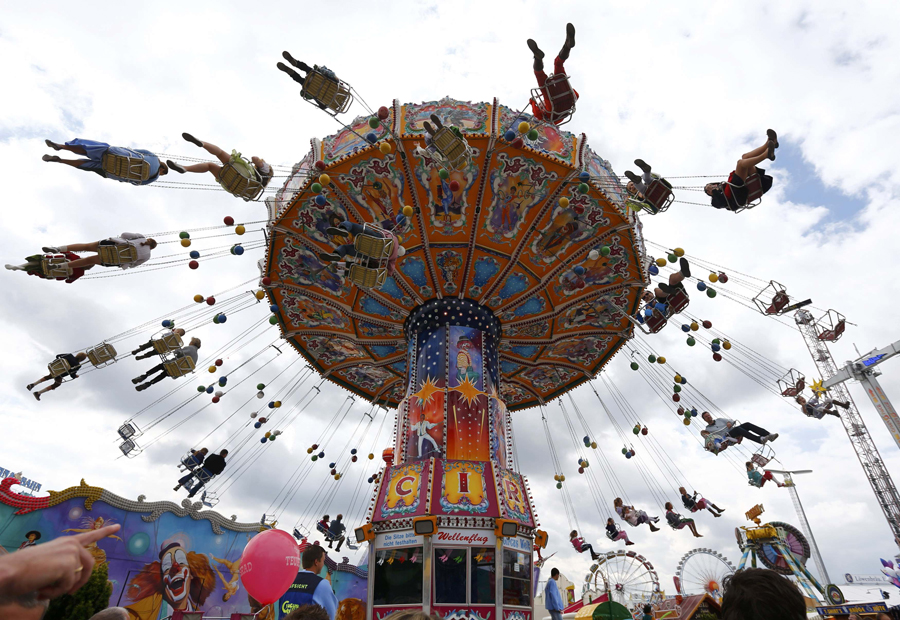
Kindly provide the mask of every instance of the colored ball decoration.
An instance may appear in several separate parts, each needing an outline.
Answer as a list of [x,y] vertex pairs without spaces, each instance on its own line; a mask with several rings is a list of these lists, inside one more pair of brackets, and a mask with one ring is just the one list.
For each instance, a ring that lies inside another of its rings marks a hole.
[[275,325],[278,323],[278,319],[276,315],[275,317],[274,315],[269,318],[269,322],[271,325]]
[[221,359],[217,359],[215,362],[215,366],[219,367],[223,365],[224,361]]
[[586,183],[580,183],[578,186],[578,192],[582,194],[584,194],[588,193],[590,188],[588,184]]
[[195,259],[196,259],[200,258],[200,254],[198,251],[194,250],[189,253],[190,258]]
[[690,325],[686,324],[682,324],[681,328],[683,332],[689,332],[691,328]]
[[596,449],[598,446],[598,444],[594,441],[592,441],[590,445],[592,449]]
[[318,170],[323,170],[327,167],[326,166],[325,162],[321,160],[317,160],[314,165]]
[[589,260],[595,261],[599,259],[600,253],[596,250],[591,250],[588,255]]
[[709,278],[708,276],[709,281],[714,283],[718,281],[718,275],[715,273],[710,273]]
[[271,284],[271,279],[268,277],[263,277],[261,280],[261,284],[264,286],[270,286]]
[[510,129],[506,131],[504,135],[504,139],[508,142],[512,142],[516,137],[516,132]]
[[650,354],[649,356],[648,354],[648,361],[651,363],[655,363],[657,360],[656,356],[654,354]]
[[259,391],[256,396],[257,396],[258,399],[261,399],[265,397],[265,393],[263,391]]
[[262,390],[265,388],[265,384],[264,383],[260,383],[256,386],[258,390]]
[[586,171],[583,171],[579,173],[579,180],[583,182],[587,182],[590,178],[590,174]]
[[711,343],[711,350],[714,352],[716,352],[720,350],[720,345],[718,344],[713,343],[712,345]]
[[709,287],[706,291],[706,293],[709,298],[713,298],[716,296],[717,292],[713,289]]
[[235,227],[235,234],[240,235],[241,235],[245,234],[246,230],[245,226],[243,225],[239,225]]
[[649,274],[654,276],[659,274],[659,270],[655,263],[651,263],[648,267],[648,272]]
[[310,188],[313,193],[317,194],[321,193],[322,189],[323,189],[321,184],[317,182],[314,182],[311,186]]
[[274,404],[275,408],[279,408],[282,406],[282,402],[280,401],[275,401]]
[[392,147],[390,143],[385,141],[386,142],[382,142],[379,146],[379,149],[381,153],[386,155],[391,153],[392,149]]
[[190,234],[188,232],[184,231],[183,231],[179,233],[179,238],[183,240],[185,239],[189,239],[190,238]]
[[600,250],[600,254],[605,257],[610,255],[611,251],[611,247],[603,245],[605,246],[601,246]]
[[561,208],[567,208],[569,204],[569,199],[566,197],[563,197],[559,198],[558,203]]
[[317,206],[323,207],[327,205],[327,200],[324,195],[318,194],[320,195],[315,196],[314,201],[315,202]]
[[686,341],[687,345],[689,346],[693,346],[696,344],[696,340],[692,337],[688,337]]
[[278,306],[274,304],[271,304],[269,308],[271,312],[278,312]]
[[319,183],[323,186],[330,184],[331,182],[330,176],[328,174],[322,173],[318,178]]
[[659,267],[665,267],[667,263],[666,259],[662,258],[659,258],[655,260],[656,265]]
[[189,247],[191,244],[191,240],[186,238],[185,239],[181,239],[180,243],[182,247]]
[[583,275],[585,271],[584,267],[580,265],[577,265],[573,267],[573,272],[577,275]]
[[265,296],[265,292],[262,290],[257,290],[254,294],[254,295],[258,300],[262,300]]
[[162,321],[162,326],[166,328],[172,327],[174,325],[174,321],[167,319],[166,319]]
[[673,254],[678,257],[683,257],[685,253],[683,249],[681,248],[676,248],[673,250]]
[[195,260],[191,260],[188,264],[189,268],[194,270],[198,268],[199,267],[199,263]]
[[718,277],[719,282],[724,284],[728,282],[728,275],[723,272],[719,272]]
[[666,358],[662,356],[660,356],[657,358],[657,362],[660,364],[665,364],[666,362]]
[[196,303],[201,303],[204,301],[204,297],[202,295],[198,294],[194,296],[193,299]]
[[460,190],[460,185],[458,181],[454,180],[449,182],[449,187],[452,192],[456,192]]
[[208,367],[208,371],[211,373],[217,372],[216,371],[216,366],[212,365]]
[[672,395],[672,400],[675,402],[679,402],[681,397],[680,396],[678,393],[676,393]]
[[385,120],[388,118],[389,114],[389,109],[385,106],[380,106],[377,111],[377,115],[380,120]]
[[520,134],[524,134],[527,133],[530,129],[530,124],[526,121],[521,121],[518,126],[518,130]]
[[375,455],[373,453],[369,453],[367,456],[367,457],[369,460],[373,460]]
[[674,384],[673,386],[673,390],[675,393],[679,393],[682,389],[681,385],[677,384]]
[[584,474],[585,472],[584,468],[583,467],[579,467],[577,471],[578,471],[579,474]]
[[685,418],[683,421],[683,423],[685,426],[689,426],[691,424],[691,420],[689,418]]
[[380,123],[379,119],[377,117],[373,117],[369,119],[368,123],[370,128],[375,129],[379,127]]
[[730,350],[732,348],[732,344],[728,340],[724,340],[722,344],[722,348],[726,350]]
[[414,213],[414,209],[411,205],[407,205],[403,207],[402,212],[404,216],[408,217],[412,217]]
[[201,385],[199,387],[198,385],[197,391],[201,393],[206,391],[206,387]]
[[276,408],[275,407],[274,401],[270,401],[268,404],[268,408],[272,409]]
[[638,435],[640,432],[640,424],[636,424],[634,428],[631,430],[633,430],[633,434]]
[[676,374],[673,379],[675,383],[681,383],[682,376],[680,374]]
[[234,225],[234,218],[230,216],[225,216],[224,220],[223,221],[226,226],[230,226]]
[[518,149],[522,149],[524,145],[524,142],[521,137],[517,137],[516,139],[512,141],[511,146],[514,148]]
[[254,423],[254,428],[258,429],[261,428],[262,424],[262,423],[258,421]]
[[527,138],[532,141],[533,141],[537,140],[538,136],[539,135],[537,130],[535,129],[531,129],[527,134]]
[[714,361],[718,362],[722,360],[722,355],[719,353],[713,353],[713,357]]
[[702,321],[703,328],[709,329],[713,326],[712,325],[711,321],[707,320]]
[[563,488],[562,487],[562,483],[561,482],[557,482],[556,484],[556,488],[559,489]]
[[623,447],[621,451],[623,455],[627,454],[628,453],[628,449],[625,447]]
[[211,400],[212,403],[217,403],[220,401],[220,397],[218,396],[213,396],[213,397]]
[[697,284],[697,289],[702,292],[703,291],[707,289],[707,286],[705,282],[699,281]]
[[375,144],[377,141],[377,135],[373,132],[368,132],[365,137],[367,141],[371,144]]
[[236,255],[242,255],[244,252],[244,248],[239,244],[235,244],[231,249],[231,254]]
[[443,180],[447,180],[449,177],[449,173],[446,169],[442,168],[438,171],[439,177]]
[[641,434],[645,436],[648,435],[648,429],[645,425],[641,430]]
[[637,362],[632,362],[630,365],[631,369],[635,371],[639,370],[639,366]]

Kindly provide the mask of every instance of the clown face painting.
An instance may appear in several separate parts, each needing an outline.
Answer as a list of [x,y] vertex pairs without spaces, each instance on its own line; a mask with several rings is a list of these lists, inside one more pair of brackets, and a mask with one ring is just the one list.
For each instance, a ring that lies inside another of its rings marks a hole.
[[163,544],[159,554],[159,561],[146,565],[128,585],[127,595],[134,603],[126,607],[133,618],[139,620],[155,620],[169,616],[172,610],[199,610],[217,585],[215,575],[208,559],[205,555],[186,550],[181,542],[171,541]]

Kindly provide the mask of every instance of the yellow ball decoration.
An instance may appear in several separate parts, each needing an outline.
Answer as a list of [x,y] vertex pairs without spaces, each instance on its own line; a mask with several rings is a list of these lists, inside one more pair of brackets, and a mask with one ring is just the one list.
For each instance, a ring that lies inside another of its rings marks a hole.
[[684,418],[683,423],[685,426],[689,426],[691,423],[691,419],[689,418]]
[[246,229],[244,225],[239,225],[235,227],[235,234],[239,235],[243,235],[246,231]]
[[373,453],[369,453],[368,455],[368,459],[371,460],[375,459],[374,458],[374,454]]
[[698,331],[699,327],[698,323],[696,322],[692,322],[690,325],[690,329],[693,331]]
[[591,448],[593,449],[597,449],[598,445],[595,441],[592,441],[591,444]]
[[191,244],[191,240],[187,238],[183,239],[181,239],[180,243],[182,247],[189,247]]
[[660,364],[665,364],[666,362],[666,358],[662,356],[660,356],[657,358],[657,362]]
[[527,121],[523,121],[519,123],[518,128],[519,133],[523,133],[521,134],[527,133],[530,129],[530,125]]
[[334,480],[340,480],[340,479],[342,475],[339,473],[338,473],[334,475]]
[[665,258],[659,258],[655,261],[658,267],[664,267],[668,264]]
[[216,371],[216,366],[213,365],[208,368],[208,372],[211,373],[215,373]]
[[683,257],[685,253],[683,249],[681,248],[674,248],[673,253],[678,257]]
[[307,451],[308,454],[311,454],[313,452],[313,448],[308,448]]
[[402,212],[405,217],[412,217],[414,213],[414,209],[411,205],[407,205],[403,207]]
[[267,438],[271,436],[271,432],[267,431],[264,436]]
[[255,292],[255,296],[258,300],[262,300],[265,296],[265,292],[263,290],[259,290]]
[[562,474],[560,476],[560,481],[565,481],[565,476],[566,475]]
[[391,143],[387,142],[381,142],[379,146],[379,149],[382,154],[387,154],[391,153],[392,149]]
[[198,303],[202,303],[205,299],[202,295],[198,294],[193,297],[193,300]]
[[568,207],[569,203],[569,199],[565,197],[561,197],[558,202],[560,207],[564,208]]
[[681,379],[682,379],[681,375],[677,374],[674,377],[674,382],[677,383],[681,383]]
[[281,407],[282,404],[281,401],[275,401],[274,403],[274,407],[277,408]]
[[732,347],[730,341],[726,340],[722,342],[722,348],[726,350],[730,350]]
[[318,177],[320,184],[324,186],[330,184],[331,180],[329,175],[324,173]]
[[718,275],[715,273],[710,273],[709,277],[709,281],[714,283],[718,281]]

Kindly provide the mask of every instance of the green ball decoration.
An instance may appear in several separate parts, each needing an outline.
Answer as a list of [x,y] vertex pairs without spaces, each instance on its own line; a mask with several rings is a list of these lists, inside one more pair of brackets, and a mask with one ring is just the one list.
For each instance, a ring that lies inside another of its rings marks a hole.
[[689,346],[693,346],[696,344],[696,340],[692,337],[688,337],[686,341],[688,345]]
[[198,386],[197,391],[202,393],[206,391],[206,387],[201,385],[202,386]]
[[610,247],[605,245],[600,248],[600,254],[603,256],[609,256],[609,255],[611,251]]
[[538,131],[535,129],[531,129],[527,134],[527,138],[532,141],[536,140],[538,137]]
[[219,315],[215,315],[213,318],[213,322],[214,324],[218,324],[219,322]]
[[676,393],[680,392],[682,389],[680,385],[678,384],[674,384],[673,387],[673,391]]
[[690,410],[686,410],[683,415],[685,418],[689,418],[692,417],[691,412]]
[[311,191],[316,194],[317,194],[321,193],[322,189],[322,185],[320,183],[316,182],[311,185]]
[[623,455],[627,453],[628,452],[627,448],[625,448],[623,447],[621,451]]
[[561,482],[557,482],[556,484],[556,488],[559,489],[563,488],[562,487],[562,483]]
[[318,460],[318,456],[317,454],[313,454],[311,457],[311,460],[314,461]]
[[278,321],[277,317],[273,315],[274,316],[270,316],[269,321],[270,324],[275,325],[279,322]]
[[651,363],[655,363],[657,359],[655,355],[651,354],[648,357],[648,361]]
[[706,293],[709,298],[714,298],[717,294],[715,290],[711,288],[707,288]]
[[261,383],[260,382],[257,386],[257,390],[262,390],[265,388],[265,384]]
[[589,185],[586,183],[580,183],[578,186],[578,191],[583,194],[585,194],[589,192]]
[[637,362],[632,362],[630,365],[631,369],[635,371],[639,370],[639,366]]
[[183,231],[179,233],[179,238],[184,239],[189,239],[190,237],[189,233],[185,231]]
[[439,177],[443,180],[445,180],[449,178],[449,173],[445,168],[444,170],[443,168],[439,170]]
[[721,344],[721,342],[719,338],[716,338],[712,340],[712,344]]
[[379,119],[375,117],[373,117],[369,119],[368,123],[370,127],[370,128],[375,129],[379,127],[380,123]]
[[667,259],[670,263],[674,263],[678,261],[678,257],[674,254],[667,254]]

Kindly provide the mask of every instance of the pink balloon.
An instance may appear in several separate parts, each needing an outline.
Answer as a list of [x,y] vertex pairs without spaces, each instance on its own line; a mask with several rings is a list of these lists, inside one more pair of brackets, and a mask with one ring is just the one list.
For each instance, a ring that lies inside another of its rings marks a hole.
[[272,529],[258,534],[244,547],[240,563],[240,580],[246,589],[247,593],[264,606],[276,601],[286,592],[295,579],[300,568],[300,554],[298,546],[291,535],[282,530]]

